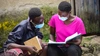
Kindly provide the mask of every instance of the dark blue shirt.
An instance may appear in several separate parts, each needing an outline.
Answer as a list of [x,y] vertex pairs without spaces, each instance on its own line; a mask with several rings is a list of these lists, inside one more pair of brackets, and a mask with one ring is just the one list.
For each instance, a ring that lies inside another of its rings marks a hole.
[[42,39],[43,37],[42,33],[38,30],[40,29],[33,28],[33,30],[30,24],[29,20],[24,20],[18,24],[13,30],[14,31],[10,32],[7,40],[4,44],[4,47],[7,47],[7,44],[12,43],[21,44],[19,45],[24,45],[24,42],[29,39],[30,39],[35,36],[38,36],[38,38]]

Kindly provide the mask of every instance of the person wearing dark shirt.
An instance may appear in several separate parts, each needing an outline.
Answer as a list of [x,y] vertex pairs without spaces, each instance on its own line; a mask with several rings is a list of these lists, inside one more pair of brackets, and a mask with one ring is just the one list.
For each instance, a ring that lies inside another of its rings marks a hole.
[[27,20],[24,20],[19,23],[12,31],[11,33],[10,31],[8,38],[6,42],[5,42],[3,47],[5,47],[3,48],[8,50],[6,52],[5,50],[5,55],[10,56],[18,56],[22,55],[25,56],[29,56],[27,52],[28,50],[31,54],[36,53],[37,55],[36,48],[37,47],[31,46],[26,46],[25,47],[24,42],[36,36],[38,36],[38,38],[43,48],[44,46],[46,45],[42,43],[42,40],[43,36],[41,32],[39,31],[41,27],[42,28],[44,25],[44,18],[40,9],[38,8],[31,8],[28,15],[29,16]]

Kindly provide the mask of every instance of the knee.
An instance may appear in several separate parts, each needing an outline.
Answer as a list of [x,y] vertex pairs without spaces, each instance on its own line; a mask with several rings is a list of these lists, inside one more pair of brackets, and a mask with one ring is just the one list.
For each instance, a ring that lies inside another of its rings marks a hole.
[[43,49],[43,52],[47,52],[47,48],[49,47],[45,46]]
[[46,47],[45,45],[44,50],[47,50],[47,46]]
[[68,47],[68,51],[71,52],[76,52],[77,50],[77,45],[71,45]]
[[44,46],[43,50],[40,54],[40,56],[47,56],[47,46]]
[[23,52],[21,49],[15,48],[16,49],[11,49],[6,51],[5,54],[6,55],[11,56],[12,55],[19,56],[20,54],[20,56],[24,53]]

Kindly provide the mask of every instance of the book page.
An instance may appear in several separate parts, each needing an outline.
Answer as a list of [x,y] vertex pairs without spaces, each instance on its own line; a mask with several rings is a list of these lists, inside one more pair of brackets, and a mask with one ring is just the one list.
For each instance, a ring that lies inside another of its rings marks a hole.
[[49,40],[48,44],[67,44],[64,42],[57,42],[50,40]]

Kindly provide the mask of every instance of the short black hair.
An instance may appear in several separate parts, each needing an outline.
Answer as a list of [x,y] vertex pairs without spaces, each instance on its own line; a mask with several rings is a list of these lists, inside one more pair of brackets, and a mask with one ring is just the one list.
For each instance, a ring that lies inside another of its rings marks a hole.
[[28,14],[30,19],[34,19],[35,17],[39,17],[42,13],[40,9],[38,8],[31,8],[29,12],[29,14]]
[[69,12],[71,11],[71,4],[70,3],[66,1],[62,1],[59,5],[58,8],[60,11]]

